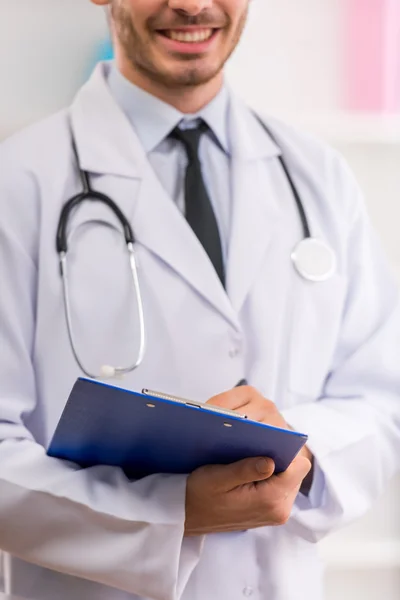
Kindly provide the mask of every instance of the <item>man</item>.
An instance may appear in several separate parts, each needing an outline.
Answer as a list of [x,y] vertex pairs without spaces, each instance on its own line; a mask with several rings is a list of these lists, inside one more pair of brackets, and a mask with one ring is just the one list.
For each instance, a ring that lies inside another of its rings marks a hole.
[[[92,0],[95,4],[109,6],[116,51],[116,65],[101,65],[70,108],[4,143],[0,152],[0,253],[2,280],[0,303],[0,547],[8,554],[6,580],[11,592],[38,600],[217,599],[298,600],[323,598],[315,541],[364,512],[399,466],[400,436],[399,314],[397,292],[368,221],[359,191],[339,156],[310,139],[273,120],[263,123],[224,86],[223,67],[241,37],[250,0]],[[136,239],[147,331],[147,350],[142,365],[123,379],[122,386],[137,390],[148,387],[247,413],[253,420],[309,433],[309,444],[283,474],[276,475],[270,457],[251,458],[229,466],[206,466],[185,477],[162,474],[130,482],[119,469],[100,466],[89,469],[49,458],[45,453],[73,383],[83,370],[95,373],[101,364],[128,364],[137,352],[139,327],[118,219],[102,202],[86,202],[77,208],[68,224],[69,292],[75,336],[73,349],[68,334],[55,240],[61,209],[70,198],[83,192],[78,170],[84,171],[92,188],[112,197],[132,225]],[[324,281],[308,282],[295,269],[289,257],[302,234],[295,198],[282,164],[289,166],[314,234],[332,248],[337,266]],[[252,386],[233,387],[245,377]]]

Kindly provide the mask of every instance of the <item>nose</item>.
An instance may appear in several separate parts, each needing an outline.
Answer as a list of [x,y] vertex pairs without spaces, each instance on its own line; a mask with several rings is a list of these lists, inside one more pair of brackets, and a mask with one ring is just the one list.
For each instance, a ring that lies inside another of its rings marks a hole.
[[199,14],[204,10],[212,7],[214,0],[169,0],[169,7],[174,10],[179,11],[191,16],[195,16]]

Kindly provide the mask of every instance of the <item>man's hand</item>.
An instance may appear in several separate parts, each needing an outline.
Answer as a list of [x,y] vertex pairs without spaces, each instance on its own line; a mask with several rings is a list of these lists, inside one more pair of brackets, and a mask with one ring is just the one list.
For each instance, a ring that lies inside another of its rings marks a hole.
[[[294,501],[307,475],[310,471],[312,455],[308,449],[303,449],[284,473],[273,475],[275,465],[270,458],[246,459],[227,466],[206,466],[196,470],[189,476],[187,485],[185,534],[189,536],[219,532],[240,531],[265,526],[274,526],[286,523],[290,515]],[[247,415],[250,419],[286,429],[290,428],[273,403],[263,397],[253,387],[243,386],[209,399],[209,404],[233,410]]]
[[273,460],[263,458],[247,459],[225,466],[218,465],[201,467],[190,475],[187,482],[185,535],[190,536],[221,532],[241,531],[266,526],[276,526],[286,523],[291,513],[291,509],[302,482],[311,468],[310,461],[299,455],[284,473],[273,475],[274,467]]
[[[275,404],[265,398],[254,388],[250,386],[242,386],[216,396],[210,399],[207,403],[216,406],[236,411],[241,414],[246,414],[249,419],[277,427],[288,429],[293,428],[287,423],[279,412]],[[309,449],[305,445],[299,453],[311,462],[313,457]]]

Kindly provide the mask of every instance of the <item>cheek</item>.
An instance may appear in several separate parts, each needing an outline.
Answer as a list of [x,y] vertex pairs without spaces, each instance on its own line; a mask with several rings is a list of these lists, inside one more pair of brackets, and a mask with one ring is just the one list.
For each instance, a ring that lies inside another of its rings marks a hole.
[[124,4],[129,9],[131,14],[143,15],[146,18],[150,17],[160,12],[165,3],[164,0],[119,0],[120,4]]
[[163,0],[120,0],[124,6],[125,10],[124,12],[129,15],[133,29],[138,32],[142,32],[145,28],[149,20],[160,13],[162,5],[164,4]]
[[228,15],[232,22],[237,26],[241,23],[243,23],[246,19],[250,4],[249,0],[225,0],[221,7],[227,16]]

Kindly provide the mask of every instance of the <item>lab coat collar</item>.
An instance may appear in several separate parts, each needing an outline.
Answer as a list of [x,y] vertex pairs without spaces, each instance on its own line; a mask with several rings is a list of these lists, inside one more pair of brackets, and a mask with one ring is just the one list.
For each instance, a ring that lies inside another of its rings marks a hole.
[[[136,136],[128,119],[113,97],[107,83],[109,63],[99,63],[89,80],[78,93],[71,107],[71,119],[82,168],[92,173],[107,174],[129,177],[141,177],[146,156],[143,149],[137,142]],[[252,161],[261,158],[277,156],[280,152],[279,148],[275,143],[262,129],[247,107],[234,93],[230,93],[231,157],[236,160]],[[234,123],[234,131],[231,130]]]
[[70,114],[72,126],[80,161],[80,165],[82,169],[95,174],[111,174],[124,177],[135,178],[141,178],[146,158],[142,148],[137,142],[131,124],[112,96],[106,81],[109,67],[108,63],[99,63],[88,82],[79,91],[71,107]]
[[137,135],[126,117],[113,98],[106,83],[106,65],[100,64],[89,81],[79,93],[71,109],[72,125],[82,168],[92,174],[114,176],[125,179],[102,178],[101,191],[110,194],[133,224],[134,233],[139,244],[146,247],[172,268],[225,317],[235,329],[240,330],[238,313],[254,281],[262,258],[272,238],[276,200],[273,189],[268,188],[267,163],[281,151],[261,127],[254,114],[239,100],[232,95],[229,119],[232,153],[233,224],[227,270],[227,293],[223,288],[217,275],[203,248],[182,214],[168,196],[152,169]]
[[230,105],[230,130],[232,141],[232,147],[231,156],[236,161],[255,161],[259,159],[278,157],[281,153],[280,148],[263,127],[261,126],[260,121],[255,112],[250,109],[238,96],[232,93]]
[[[205,300],[211,304],[236,330],[240,329],[238,319],[215,271],[205,251],[182,214],[166,192],[152,168],[136,132],[114,100],[105,81],[105,66],[100,64],[90,80],[79,93],[71,109],[72,126],[80,159],[81,168],[93,175],[100,175],[95,185],[97,189],[110,196],[118,205],[132,225],[134,235],[139,247],[143,246],[171,268]],[[115,220],[113,214],[99,202],[95,208],[98,219]],[[86,220],[84,204],[78,210],[75,221]]]
[[115,63],[111,63],[110,70],[107,79],[109,88],[114,98],[136,131],[141,142],[147,154],[155,150],[158,146],[182,120],[190,122],[201,118],[208,126],[216,140],[226,154],[230,154],[230,144],[228,130],[228,118],[229,94],[225,85],[216,97],[198,112],[193,114],[185,114],[130,82],[119,71]]

